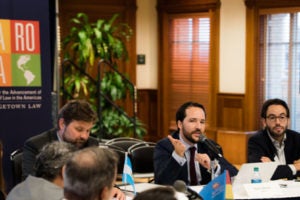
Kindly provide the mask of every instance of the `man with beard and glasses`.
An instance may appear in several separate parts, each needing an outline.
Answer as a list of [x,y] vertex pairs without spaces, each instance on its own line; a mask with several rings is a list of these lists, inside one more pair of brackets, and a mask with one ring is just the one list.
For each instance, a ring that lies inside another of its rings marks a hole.
[[[182,180],[188,185],[195,185],[206,184],[211,180],[212,176],[211,172],[213,171],[214,175],[217,176],[225,170],[229,171],[230,176],[235,176],[238,171],[235,167],[228,162],[222,157],[215,156],[205,144],[201,140],[205,132],[205,127],[206,115],[204,106],[195,102],[185,102],[178,110],[176,114],[176,122],[178,129],[171,135],[157,142],[154,153],[154,168],[155,184],[173,185],[176,180]],[[219,150],[222,155],[221,147],[212,141],[207,139],[215,145]],[[194,160],[191,162],[191,154],[194,154]],[[195,153],[189,150],[192,146]],[[216,167],[211,167],[212,165]]]
[[[75,146],[79,149],[92,146],[98,146],[99,144],[98,140],[90,135],[91,130],[96,122],[97,116],[96,112],[92,108],[88,102],[84,100],[71,100],[61,108],[58,114],[57,124],[57,128],[54,128],[32,137],[27,140],[24,145],[23,150],[22,172],[23,180],[29,175],[35,175],[34,166],[36,159],[37,154],[40,152],[44,145],[50,143],[54,141],[62,141],[73,144]],[[113,188],[113,192],[118,199],[125,199],[125,194],[121,190],[117,188]]]
[[275,171],[271,179],[275,179],[284,178],[291,179],[295,178],[300,175],[300,134],[292,130],[288,129],[290,113],[288,106],[286,102],[280,99],[275,98],[265,101],[262,107],[261,114],[262,123],[264,128],[248,139],[248,162],[275,162],[279,164]]

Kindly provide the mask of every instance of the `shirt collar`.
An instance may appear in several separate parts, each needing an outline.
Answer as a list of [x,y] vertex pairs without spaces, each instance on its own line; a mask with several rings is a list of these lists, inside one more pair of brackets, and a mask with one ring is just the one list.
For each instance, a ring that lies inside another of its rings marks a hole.
[[[281,144],[276,140],[273,138],[269,132],[269,130],[267,130],[268,137],[269,137],[273,144],[279,146],[279,147],[283,145]],[[283,144],[286,139],[286,133],[284,133],[284,136],[282,142]]]
[[58,140],[61,142],[63,141],[58,132],[59,131],[56,132]]
[[183,138],[182,139],[180,132],[179,134],[179,140],[185,145],[186,149],[186,151],[189,150],[190,147],[194,146],[196,149],[197,151],[197,143],[196,143],[193,145],[191,145],[185,142]]

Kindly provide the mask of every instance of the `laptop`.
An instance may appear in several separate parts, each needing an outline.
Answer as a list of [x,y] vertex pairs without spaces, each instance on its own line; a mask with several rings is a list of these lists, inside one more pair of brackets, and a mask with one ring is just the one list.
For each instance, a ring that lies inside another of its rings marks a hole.
[[265,182],[269,182],[275,171],[278,165],[278,163],[274,162],[270,162],[262,163],[264,162],[259,162],[257,163],[246,163],[241,166],[237,175],[233,178],[232,183],[233,181],[232,186],[234,197],[234,199],[246,199],[243,197],[248,197],[248,194],[245,187],[244,186],[245,184],[249,184],[251,183],[251,179],[253,175],[254,170],[254,166],[259,168],[259,172],[263,183]]
[[248,163],[242,164],[242,165],[236,177],[234,177],[233,185],[234,184],[244,184],[251,183],[251,179],[253,174],[254,168],[254,167],[258,167],[259,168],[259,172],[262,180],[262,182],[266,182],[270,181],[278,165],[278,163],[274,162],[268,162],[262,163],[264,162],[259,162],[257,163]]

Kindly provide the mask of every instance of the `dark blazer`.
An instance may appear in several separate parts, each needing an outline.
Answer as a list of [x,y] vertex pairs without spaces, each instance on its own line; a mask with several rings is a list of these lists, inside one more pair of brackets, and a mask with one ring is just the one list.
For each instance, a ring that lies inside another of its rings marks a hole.
[[[266,129],[259,131],[248,139],[248,162],[261,162],[260,159],[263,156],[269,157],[273,162],[275,156],[277,153],[276,149],[268,135]],[[284,141],[285,145],[284,152],[285,154],[286,164],[293,164],[294,161],[300,159],[300,134],[292,130],[287,129],[286,134],[286,140]],[[296,177],[292,175],[292,171],[288,165],[280,165],[276,170],[272,178],[272,179],[285,178],[292,179]],[[298,171],[296,176],[300,176]]]
[[[184,181],[189,186],[188,178],[188,174],[187,161],[182,167],[172,156],[172,152],[174,151],[174,147],[168,138],[165,138],[157,142],[154,153],[154,176],[156,184],[173,185],[176,180],[180,180]],[[219,163],[221,167],[221,173],[226,169],[228,170],[231,176],[235,176],[237,174],[238,170],[232,165],[223,158],[219,158]],[[211,179],[211,175],[206,168],[202,167],[199,163],[201,175],[202,178],[200,184],[207,184]],[[206,153],[210,156],[211,160],[213,156],[209,151],[204,144],[199,142],[198,144],[198,153]],[[172,134],[172,138],[179,139],[179,134],[177,131]]]
[[[22,176],[24,180],[29,174],[34,175],[34,170],[33,168],[36,161],[36,157],[37,155],[45,144],[50,143],[54,141],[58,141],[57,133],[57,129],[52,129],[32,137],[27,140],[24,145],[23,150],[22,172]],[[97,139],[92,137],[89,137],[87,142],[84,147],[93,146],[97,146],[99,143]]]

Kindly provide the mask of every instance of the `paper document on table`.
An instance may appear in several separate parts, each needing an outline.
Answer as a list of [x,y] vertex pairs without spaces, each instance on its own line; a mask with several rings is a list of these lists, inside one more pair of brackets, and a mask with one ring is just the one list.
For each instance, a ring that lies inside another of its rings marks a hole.
[[243,185],[246,191],[249,198],[261,198],[259,199],[268,198],[279,197],[283,195],[283,192],[278,183],[279,182],[274,182],[270,181],[272,182],[259,183],[251,184],[245,184]]

